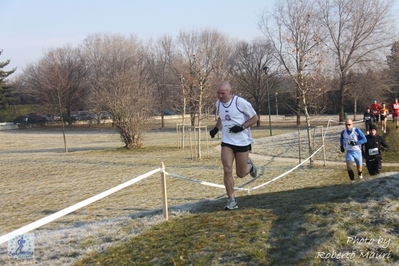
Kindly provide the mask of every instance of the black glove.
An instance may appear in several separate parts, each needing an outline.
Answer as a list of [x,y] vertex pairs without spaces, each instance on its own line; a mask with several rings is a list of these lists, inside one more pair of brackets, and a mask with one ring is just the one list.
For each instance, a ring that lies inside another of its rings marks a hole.
[[356,141],[349,141],[349,144],[352,146],[356,146]]
[[209,131],[211,138],[212,138],[216,137],[215,136],[218,132],[219,131],[217,127],[214,127],[211,131],[210,129],[210,133]]
[[244,130],[244,129],[243,125],[236,125],[232,127],[229,129],[230,134],[231,133],[238,133]]
[[345,148],[342,146],[340,146],[340,150],[342,153],[345,152]]

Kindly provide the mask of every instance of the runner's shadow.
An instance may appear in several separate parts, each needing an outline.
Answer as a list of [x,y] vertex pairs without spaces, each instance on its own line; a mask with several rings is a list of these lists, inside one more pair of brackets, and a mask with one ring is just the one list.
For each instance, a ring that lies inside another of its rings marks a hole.
[[[332,235],[336,234],[331,225],[336,222],[335,217],[361,217],[360,210],[366,209],[368,214],[376,211],[381,212],[380,207],[392,200],[398,200],[399,196],[399,174],[395,173],[390,176],[380,177],[353,183],[321,187],[308,188],[263,194],[242,196],[238,198],[239,210],[233,210],[239,212],[243,216],[258,215],[262,220],[262,224],[267,223],[271,224],[268,234],[270,242],[265,243],[265,256],[271,261],[271,265],[300,265],[303,259],[317,256],[318,252],[329,252],[322,248],[331,244]],[[214,201],[203,202],[195,209],[190,211],[196,213],[214,213],[214,215],[224,215],[221,209],[226,200],[219,199]],[[370,214],[370,219],[362,218],[362,227],[367,228],[373,228],[378,221],[380,227],[392,228],[386,236],[398,234],[399,227],[393,224],[380,213],[380,219],[376,222]],[[357,225],[358,221],[344,226],[341,220],[341,226],[345,228],[346,234],[334,240],[342,243],[348,242],[346,236],[356,235],[359,231]],[[365,247],[347,244],[343,249],[360,249]],[[369,237],[379,238],[379,235]],[[328,263],[334,261],[322,261]]]

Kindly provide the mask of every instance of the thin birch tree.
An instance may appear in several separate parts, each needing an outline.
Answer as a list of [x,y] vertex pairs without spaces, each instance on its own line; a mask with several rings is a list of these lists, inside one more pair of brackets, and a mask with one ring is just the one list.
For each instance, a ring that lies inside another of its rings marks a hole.
[[[321,45],[321,35],[320,31],[318,13],[313,0],[305,0],[301,1],[291,0],[277,2],[274,11],[270,16],[263,14],[260,24],[261,29],[267,39],[273,46],[277,60],[281,63],[285,71],[295,85],[297,96],[297,125],[300,126],[300,117],[303,112],[306,122],[309,155],[313,154],[311,127],[311,121],[309,111],[309,94],[313,95],[320,93],[320,88],[317,87],[317,81],[320,77],[323,59]],[[313,164],[313,158],[310,162]]]

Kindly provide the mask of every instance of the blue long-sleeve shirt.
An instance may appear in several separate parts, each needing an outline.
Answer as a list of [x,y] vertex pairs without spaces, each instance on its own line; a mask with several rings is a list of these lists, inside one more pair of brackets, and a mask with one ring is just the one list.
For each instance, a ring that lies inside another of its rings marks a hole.
[[[362,143],[363,144],[367,142],[367,140],[364,134],[359,128],[353,128],[349,130],[346,130],[346,129],[341,132],[340,143],[341,146],[348,150],[361,150]],[[352,142],[353,141],[357,144],[354,146],[349,143]]]

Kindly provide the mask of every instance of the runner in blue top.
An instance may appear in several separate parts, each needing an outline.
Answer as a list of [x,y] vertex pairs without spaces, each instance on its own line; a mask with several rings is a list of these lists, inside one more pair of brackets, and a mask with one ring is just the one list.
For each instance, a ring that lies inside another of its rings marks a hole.
[[354,173],[352,167],[353,162],[355,162],[357,167],[359,180],[363,178],[362,171],[362,144],[366,143],[367,140],[363,132],[358,128],[353,127],[353,123],[352,119],[347,119],[345,122],[346,129],[341,132],[340,142],[340,146],[341,152],[347,151],[346,156],[346,163],[349,177],[352,182],[354,182]]

